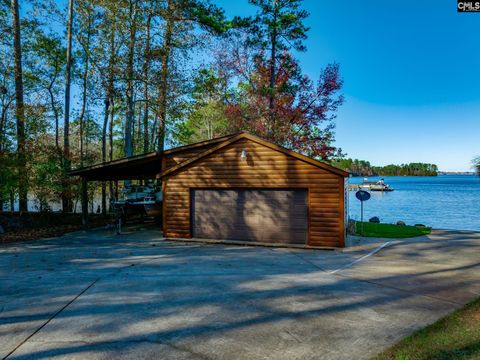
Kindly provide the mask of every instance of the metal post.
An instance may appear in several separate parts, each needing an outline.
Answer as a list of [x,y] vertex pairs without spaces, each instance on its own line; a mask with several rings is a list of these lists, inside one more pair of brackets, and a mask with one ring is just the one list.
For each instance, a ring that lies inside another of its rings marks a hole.
[[363,235],[363,201],[361,201],[361,235]]
[[82,206],[82,224],[86,226],[87,224],[88,226],[88,196],[87,179],[83,177],[82,180],[81,204]]

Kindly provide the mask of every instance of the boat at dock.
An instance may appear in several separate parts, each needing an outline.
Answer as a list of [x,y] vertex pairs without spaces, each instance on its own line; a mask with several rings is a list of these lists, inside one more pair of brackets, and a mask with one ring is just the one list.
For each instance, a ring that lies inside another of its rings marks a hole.
[[389,185],[385,183],[383,178],[378,181],[370,181],[366,178],[365,177],[363,182],[359,184],[349,184],[348,187],[350,191],[354,191],[363,190],[368,191],[389,192],[394,191],[394,189]]

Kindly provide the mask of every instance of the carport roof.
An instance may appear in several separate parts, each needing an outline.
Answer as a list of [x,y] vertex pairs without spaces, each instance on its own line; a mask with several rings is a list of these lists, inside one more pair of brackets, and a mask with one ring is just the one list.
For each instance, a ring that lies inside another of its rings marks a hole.
[[157,174],[161,171],[162,153],[160,152],[154,152],[145,154],[98,164],[70,171],[69,176],[80,176],[90,180],[106,181],[111,180],[129,180],[151,178],[155,178]]
[[80,176],[90,181],[128,180],[145,179],[158,177],[162,171],[162,159],[167,155],[188,151],[194,148],[220,143],[236,135],[232,134],[210,140],[166,150],[162,152],[153,152],[107,162],[100,163],[94,165],[73,170],[69,172],[69,176]]

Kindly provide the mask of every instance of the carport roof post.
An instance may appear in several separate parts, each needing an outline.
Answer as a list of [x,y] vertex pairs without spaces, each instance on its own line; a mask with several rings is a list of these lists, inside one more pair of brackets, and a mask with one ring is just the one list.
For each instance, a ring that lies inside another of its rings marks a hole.
[[87,226],[88,224],[88,183],[87,179],[83,176],[82,181],[81,199],[82,215],[82,225]]

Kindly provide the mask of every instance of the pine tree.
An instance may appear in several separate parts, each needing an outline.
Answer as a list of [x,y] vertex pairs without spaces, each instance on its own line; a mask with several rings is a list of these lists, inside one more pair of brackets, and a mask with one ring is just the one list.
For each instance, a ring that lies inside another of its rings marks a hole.
[[[249,40],[252,44],[258,46],[262,51],[262,55],[269,54],[268,60],[269,76],[269,92],[268,101],[270,122],[273,128],[276,122],[274,111],[276,91],[275,86],[277,75],[277,68],[281,62],[286,52],[292,49],[299,51],[305,51],[304,41],[307,37],[308,28],[304,25],[304,21],[309,15],[307,11],[301,8],[302,0],[250,0],[250,3],[258,7],[259,9],[251,25]],[[273,133],[273,129],[269,130]]]

